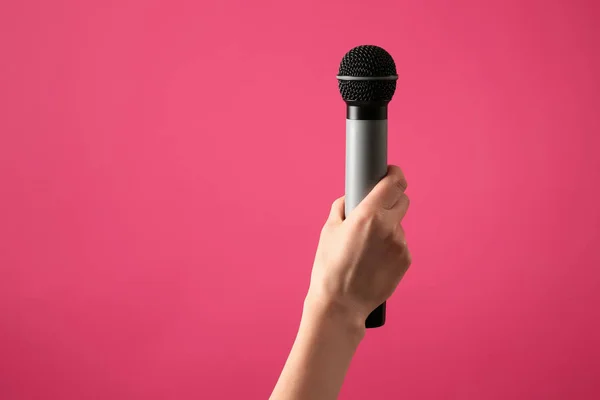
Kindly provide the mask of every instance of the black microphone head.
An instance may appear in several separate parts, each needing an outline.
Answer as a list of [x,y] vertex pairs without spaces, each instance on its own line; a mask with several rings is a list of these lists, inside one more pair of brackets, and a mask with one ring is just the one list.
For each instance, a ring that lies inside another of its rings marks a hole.
[[392,98],[396,89],[397,72],[394,60],[388,52],[380,47],[372,45],[361,45],[353,48],[345,54],[340,64],[338,75],[338,87],[344,101],[348,103],[380,103],[387,104]]

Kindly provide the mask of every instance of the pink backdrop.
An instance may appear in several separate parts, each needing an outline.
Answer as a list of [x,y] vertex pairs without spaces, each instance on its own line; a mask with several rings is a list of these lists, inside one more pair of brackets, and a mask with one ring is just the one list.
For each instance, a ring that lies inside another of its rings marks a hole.
[[[389,303],[387,326],[369,332],[353,361],[341,399],[600,399],[600,250],[600,155],[599,2],[589,1],[242,1],[118,1],[11,1],[0,5],[0,267],[0,396],[3,400],[48,399],[267,399],[295,336],[318,235],[332,200],[344,193],[344,108],[334,78],[342,55],[357,44],[379,44],[395,57],[400,77],[396,96],[390,105],[390,162],[401,165],[407,174],[412,205],[405,224],[414,259],[413,267]],[[309,107],[312,119],[298,118],[298,111]]]

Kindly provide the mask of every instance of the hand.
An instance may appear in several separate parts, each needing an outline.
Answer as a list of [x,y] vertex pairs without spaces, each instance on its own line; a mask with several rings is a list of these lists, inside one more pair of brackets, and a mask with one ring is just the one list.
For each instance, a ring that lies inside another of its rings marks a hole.
[[344,199],[340,198],[333,203],[330,215],[322,230],[298,334],[280,377],[271,396],[272,400],[293,400],[302,399],[327,400],[337,398],[345,375],[355,352],[365,333],[365,320],[372,311],[391,296],[410,264],[411,260],[400,223],[407,210],[409,202],[405,194],[406,182],[400,168],[392,166],[388,169],[388,173],[344,221]]
[[399,167],[390,166],[387,174],[344,221],[344,198],[339,198],[333,203],[329,217],[323,227],[313,267],[307,301],[313,307],[329,309],[333,307],[363,324],[369,314],[392,295],[411,263],[411,257],[405,241],[404,232],[400,224],[409,207],[409,200],[405,192],[408,183]]

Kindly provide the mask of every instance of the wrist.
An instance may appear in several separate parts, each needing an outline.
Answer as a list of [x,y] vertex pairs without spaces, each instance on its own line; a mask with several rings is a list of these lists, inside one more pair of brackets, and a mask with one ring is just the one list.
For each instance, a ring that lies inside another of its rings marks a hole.
[[354,309],[326,297],[317,295],[309,291],[309,294],[305,297],[302,319],[304,323],[313,327],[322,327],[325,329],[331,329],[336,331],[355,342],[357,346],[363,338],[366,332],[365,323],[365,319],[362,314]]

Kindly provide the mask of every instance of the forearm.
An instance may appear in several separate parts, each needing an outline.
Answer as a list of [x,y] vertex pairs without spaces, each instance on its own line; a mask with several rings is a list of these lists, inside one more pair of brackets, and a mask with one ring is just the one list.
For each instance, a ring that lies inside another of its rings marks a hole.
[[337,398],[352,358],[365,332],[364,321],[346,310],[331,304],[322,304],[312,299],[309,294],[305,303],[299,330],[291,352],[270,400],[333,400]]

